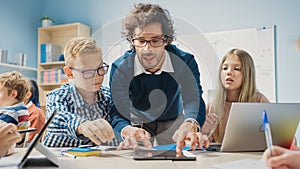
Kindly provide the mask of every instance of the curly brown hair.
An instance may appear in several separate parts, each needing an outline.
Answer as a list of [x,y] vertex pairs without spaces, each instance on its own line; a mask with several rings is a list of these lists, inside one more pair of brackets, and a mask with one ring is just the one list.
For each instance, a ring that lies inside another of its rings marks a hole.
[[142,29],[147,25],[151,23],[157,23],[155,22],[161,23],[163,34],[167,36],[168,38],[167,42],[170,43],[174,40],[174,30],[173,23],[174,23],[169,14],[168,10],[162,8],[158,5],[150,4],[138,3],[140,4],[135,5],[131,12],[126,16],[123,22],[123,27],[124,25],[125,31],[122,33],[128,38],[126,39],[131,39],[137,27],[138,28]]
[[23,101],[26,95],[29,91],[30,89],[30,85],[28,81],[24,78],[23,77],[21,73],[17,71],[11,71],[13,72],[8,72],[0,74],[0,84],[2,87],[6,87],[8,90],[8,94],[10,95],[13,89],[17,91],[17,94],[16,99],[21,102],[22,101]]

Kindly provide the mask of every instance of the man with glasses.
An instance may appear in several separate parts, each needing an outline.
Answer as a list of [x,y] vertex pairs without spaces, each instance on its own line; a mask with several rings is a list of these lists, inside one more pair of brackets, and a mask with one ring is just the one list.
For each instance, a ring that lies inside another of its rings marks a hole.
[[186,145],[186,141],[189,141],[193,150],[197,144],[201,149],[202,145],[208,146],[209,142],[207,136],[202,135],[199,131],[205,120],[205,104],[202,98],[202,89],[199,78],[200,74],[194,56],[179,49],[175,46],[171,44],[174,38],[173,22],[170,18],[168,11],[157,5],[140,3],[134,7],[130,14],[125,17],[124,24],[125,31],[124,33],[131,45],[131,50],[125,52],[125,54],[116,60],[112,65],[110,77],[110,84],[113,102],[114,104],[111,110],[112,118],[112,127],[120,133],[124,140],[120,145],[118,149],[131,147],[138,148],[138,141],[141,141],[149,149],[152,145],[152,140],[154,137],[158,145],[173,143],[177,144],[176,150],[178,155],[181,155],[182,148]]
[[80,145],[91,144],[102,145],[106,143],[106,145],[118,145],[118,141],[114,139],[115,136],[112,128],[108,121],[110,121],[109,110],[111,99],[110,93],[108,89],[102,86],[103,79],[108,70],[109,66],[102,61],[102,52],[93,39],[89,38],[74,38],[67,43],[64,51],[65,63],[64,71],[71,81],[54,90],[47,94],[46,102],[47,117],[49,117],[56,109],[58,113],[48,128],[44,143],[46,146],[55,147],[76,147]]

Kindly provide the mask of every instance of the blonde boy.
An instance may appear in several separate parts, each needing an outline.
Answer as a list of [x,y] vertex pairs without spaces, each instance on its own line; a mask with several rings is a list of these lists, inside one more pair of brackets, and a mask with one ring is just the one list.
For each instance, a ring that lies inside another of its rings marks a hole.
[[27,80],[23,78],[20,72],[14,71],[13,72],[9,72],[1,74],[0,75],[0,124],[5,123],[12,123],[16,125],[18,130],[21,129],[25,129],[29,127],[30,125],[27,108],[25,106],[24,102],[23,102],[26,95],[30,89],[30,85]]
[[[46,146],[57,147],[75,147],[84,144],[94,144],[99,145],[107,142],[111,142],[115,136],[112,128],[108,121],[110,120],[109,111],[111,99],[109,90],[102,86],[103,79],[108,70],[108,65],[103,62],[101,49],[97,45],[94,39],[86,37],[74,38],[67,43],[64,50],[65,64],[64,71],[71,81],[48,93],[46,99],[46,111],[47,119],[56,110],[58,113],[48,128],[48,131],[44,143]],[[112,142],[113,146],[118,142]]]

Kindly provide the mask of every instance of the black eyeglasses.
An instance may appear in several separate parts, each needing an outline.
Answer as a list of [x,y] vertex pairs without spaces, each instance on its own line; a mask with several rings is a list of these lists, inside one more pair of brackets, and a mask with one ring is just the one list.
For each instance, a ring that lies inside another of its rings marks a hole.
[[82,73],[84,79],[90,79],[94,77],[96,72],[97,72],[98,75],[101,76],[105,75],[108,71],[109,65],[108,65],[105,63],[103,63],[103,66],[101,66],[96,69],[92,69],[80,70],[73,67],[71,67],[69,68],[78,72]]
[[159,47],[163,46],[164,42],[166,42],[167,38],[165,35],[163,38],[154,38],[150,40],[146,40],[142,38],[132,38],[131,40],[134,47],[145,47],[148,43],[153,47]]

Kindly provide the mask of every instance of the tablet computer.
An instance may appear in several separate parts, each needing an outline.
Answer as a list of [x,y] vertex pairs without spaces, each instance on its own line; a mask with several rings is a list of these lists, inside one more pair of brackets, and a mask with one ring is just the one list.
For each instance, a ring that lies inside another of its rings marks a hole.
[[165,160],[182,161],[194,161],[196,160],[196,156],[193,154],[185,150],[183,150],[183,152],[181,156],[180,157],[176,157],[176,150],[144,150],[140,149],[134,151],[133,158],[135,160]]

